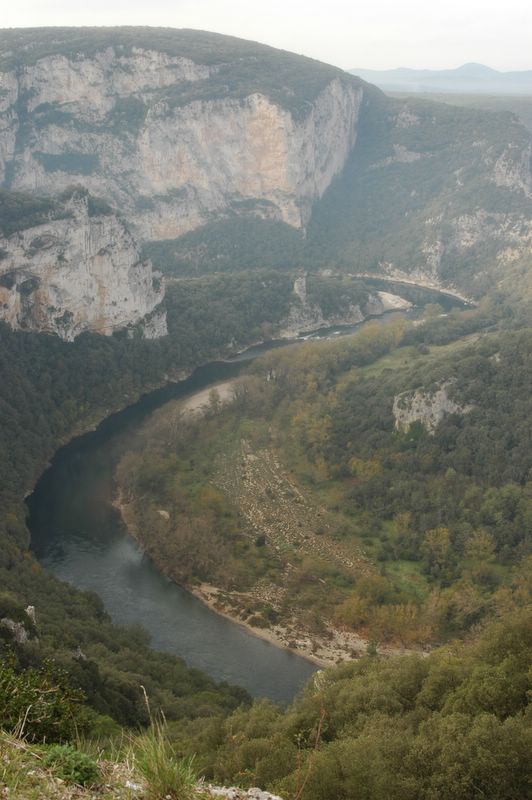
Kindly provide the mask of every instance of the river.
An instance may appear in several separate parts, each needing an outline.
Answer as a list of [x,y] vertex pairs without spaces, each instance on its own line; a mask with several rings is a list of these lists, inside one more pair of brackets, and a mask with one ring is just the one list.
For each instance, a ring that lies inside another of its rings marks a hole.
[[[116,464],[131,440],[136,429],[151,412],[173,398],[184,397],[237,374],[245,364],[266,350],[289,343],[276,342],[250,349],[230,360],[199,367],[190,378],[149,393],[133,405],[105,419],[97,429],[75,439],[58,451],[27,501],[33,551],[42,565],[57,577],[82,589],[97,592],[114,622],[121,624],[140,624],[150,632],[152,647],[181,656],[191,666],[200,668],[214,678],[245,687],[252,695],[284,702],[291,700],[317,668],[306,659],[254,636],[241,626],[219,615],[159,573],[128,534],[119,514],[112,505]],[[380,318],[381,324],[387,324],[403,312],[396,312]],[[350,330],[327,332],[338,335]]]

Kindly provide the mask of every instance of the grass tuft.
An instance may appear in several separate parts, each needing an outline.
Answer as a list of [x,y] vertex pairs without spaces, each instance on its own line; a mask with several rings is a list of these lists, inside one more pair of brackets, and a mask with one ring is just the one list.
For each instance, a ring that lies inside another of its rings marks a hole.
[[156,717],[150,711],[148,701],[145,694],[146,703],[150,712],[151,725],[147,730],[132,739],[132,755],[137,770],[142,776],[146,782],[146,797],[150,800],[195,800],[198,796],[197,787],[198,777],[194,768],[194,756],[180,760],[168,739],[167,732],[167,724],[163,714]]

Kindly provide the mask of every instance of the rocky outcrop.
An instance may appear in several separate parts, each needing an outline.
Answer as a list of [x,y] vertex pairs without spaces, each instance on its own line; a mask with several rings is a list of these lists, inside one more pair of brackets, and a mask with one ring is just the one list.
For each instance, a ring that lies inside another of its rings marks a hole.
[[6,238],[0,237],[0,317],[14,328],[55,333],[64,339],[71,340],[85,330],[109,335],[116,329],[137,327],[150,338],[166,334],[165,314],[159,305],[165,293],[161,276],[154,272],[150,262],[142,260],[138,244],[123,222],[113,214],[89,215],[89,197],[75,193],[64,206],[64,216],[17,232]]
[[395,420],[395,429],[407,431],[413,423],[418,422],[433,436],[440,422],[449,414],[465,414],[472,410],[472,406],[462,405],[450,398],[448,392],[451,383],[445,383],[433,392],[426,392],[421,389],[401,393],[394,397],[393,406],[393,413]]
[[[385,275],[403,273],[411,280],[478,298],[511,272],[506,265],[521,260],[529,265],[532,245],[532,145],[529,133],[514,119],[466,109],[450,112],[443,105],[429,104],[412,98],[399,101],[398,112],[380,138],[374,137],[376,145],[364,184],[365,191],[356,197],[356,212],[353,216],[354,243],[350,250],[354,262],[364,264],[363,252],[378,253],[378,270]],[[379,226],[370,215],[365,225],[357,227],[357,219],[365,219],[365,208],[371,208],[381,221]],[[390,227],[398,226],[390,236]],[[516,276],[510,275],[510,285]]]
[[494,174],[494,182],[499,186],[505,187],[515,192],[522,192],[528,199],[532,199],[532,143],[528,147],[523,150],[515,145],[508,145],[495,162],[493,170]]
[[495,262],[501,264],[516,260],[524,255],[529,255],[532,248],[532,219],[513,213],[489,212],[479,208],[470,213],[462,214],[447,222],[445,237],[441,233],[443,219],[429,219],[426,224],[430,232],[424,244],[423,251],[427,260],[427,272],[433,279],[437,276],[444,256],[459,259],[481,247],[495,254]]
[[284,338],[292,338],[324,328],[357,324],[372,316],[379,316],[388,311],[397,310],[406,310],[412,307],[411,302],[391,293],[378,291],[369,294],[367,301],[362,304],[350,303],[336,313],[324,314],[320,304],[312,301],[308,296],[306,275],[302,275],[295,279],[293,290],[294,298],[287,316],[280,324],[280,330],[279,337]]
[[322,196],[336,174],[340,173],[355,142],[363,91],[360,82],[334,77],[307,106],[305,115],[292,113],[259,91],[238,98],[218,87],[211,98],[205,90],[217,68],[152,50],[134,48],[128,55],[118,54],[112,46],[91,56],[48,55],[18,69],[1,73],[0,118],[0,181],[17,190],[56,194],[73,184],[82,184],[92,193],[108,200],[122,212],[143,239],[173,239],[219,215],[246,213],[280,220],[300,229],[307,223],[314,201]]
[[355,143],[364,84],[331,68],[309,63],[304,67],[320,75],[307,77],[303,95],[292,102],[290,97],[300,91],[298,57],[291,56],[285,84],[276,75],[261,75],[255,61],[268,55],[269,70],[278,69],[286,55],[258,45],[179,32],[155,31],[152,48],[141,31],[131,34],[118,30],[101,38],[97,32],[85,32],[72,44],[72,33],[60,30],[52,44],[40,48],[39,36],[25,40],[21,57],[9,45],[9,34],[0,56],[0,189],[57,197],[78,185],[117,208],[129,227],[111,215],[89,217],[82,208],[0,241],[0,317],[16,328],[52,332],[70,340],[86,329],[106,333],[141,322],[144,336],[154,338],[166,334],[165,314],[158,308],[164,290],[159,276],[153,275],[150,264],[142,260],[133,235],[140,240],[173,239],[209,221],[235,215],[251,215],[280,221],[302,229],[310,218],[312,206],[342,170]]
[[208,796],[222,800],[283,800],[278,796],[257,788],[246,789],[241,789],[233,787],[228,788],[209,785],[200,785],[200,790],[205,791]]
[[9,618],[4,617],[0,619],[0,627],[1,627],[9,631],[12,637],[13,642],[20,645],[24,645],[30,639],[30,635],[22,622],[17,622]]

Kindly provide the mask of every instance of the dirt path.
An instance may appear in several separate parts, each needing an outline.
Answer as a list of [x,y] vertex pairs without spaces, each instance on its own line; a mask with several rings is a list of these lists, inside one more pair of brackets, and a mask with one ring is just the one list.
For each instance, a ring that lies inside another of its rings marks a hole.
[[249,442],[242,439],[240,459],[223,459],[215,483],[235,501],[248,524],[257,536],[265,536],[268,544],[281,554],[288,546],[300,549],[307,554],[315,555],[355,574],[367,573],[370,568],[360,549],[355,544],[345,544],[332,540],[333,527],[327,510],[319,505],[297,485],[282,466],[275,450],[267,448],[253,450]]
[[[293,614],[286,613],[285,603],[281,622],[259,629],[247,620],[243,610],[265,602],[277,610],[282,609],[286,594],[286,584],[295,567],[290,563],[290,553],[313,556],[343,571],[358,576],[371,572],[373,568],[356,544],[335,541],[332,537],[335,525],[328,511],[317,503],[312,496],[296,483],[280,462],[279,456],[273,448],[253,448],[248,440],[241,440],[239,451],[219,457],[214,483],[237,504],[253,539],[264,537],[266,544],[276,551],[281,561],[283,571],[276,583],[266,579],[257,582],[251,590],[246,592],[223,592],[205,583],[193,592],[212,608],[235,619],[265,639],[290,648],[324,666],[361,655],[367,650],[368,641],[356,633],[338,629],[327,623],[321,634],[308,628],[301,620],[301,609],[294,609]],[[404,652],[395,648],[383,646],[380,652],[387,653]],[[319,577],[315,579],[326,586],[326,581]]]

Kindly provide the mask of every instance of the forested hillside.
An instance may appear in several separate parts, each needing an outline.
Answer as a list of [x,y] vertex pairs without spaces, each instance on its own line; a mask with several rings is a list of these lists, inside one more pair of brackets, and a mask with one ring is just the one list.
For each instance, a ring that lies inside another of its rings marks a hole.
[[[216,461],[216,447],[230,436],[245,436],[253,453],[273,444],[287,466],[293,487],[319,499],[337,525],[316,535],[342,545],[355,540],[376,570],[348,581],[305,552],[311,539],[288,554],[295,567],[287,591],[324,617],[336,607],[336,625],[368,632],[368,654],[318,675],[287,711],[263,700],[252,705],[240,690],[219,687],[173,658],[148,650],[144,632],[111,626],[98,600],[52,580],[11,545],[2,572],[1,614],[25,625],[31,639],[14,650],[23,672],[3,670],[3,687],[16,686],[35,693],[54,690],[54,716],[40,723],[30,714],[27,731],[31,737],[69,738],[73,724],[104,742],[122,727],[149,722],[139,686],[144,684],[155,708],[164,708],[168,723],[165,734],[179,760],[195,753],[194,772],[222,784],[259,785],[286,798],[363,800],[473,797],[480,792],[496,800],[521,800],[529,791],[527,693],[529,689],[530,569],[527,555],[529,452],[523,419],[528,418],[530,331],[478,334],[490,319],[484,312],[455,312],[447,319],[430,308],[424,325],[411,328],[388,326],[351,339],[303,345],[267,355],[253,365],[237,399],[238,421],[217,407],[214,393],[212,413],[169,440],[161,414],[142,448],[155,506],[177,491],[182,523],[198,499],[220,538],[215,548],[221,559],[236,545],[236,582],[279,570],[268,539],[244,546],[248,532],[241,529],[235,541],[231,508],[212,487],[206,466]],[[393,398],[420,389],[430,397],[444,382],[456,404],[469,409],[443,418],[433,434],[419,422],[394,433]],[[430,655],[383,659],[374,654],[389,642],[412,645],[449,641]],[[36,606],[36,625],[31,625],[23,609],[28,602]],[[53,652],[55,662],[40,672],[42,657]],[[128,758],[128,750],[113,746],[113,759]],[[16,721],[17,709],[10,703],[3,719]],[[80,705],[79,687],[89,700],[91,711]],[[253,609],[256,616],[268,619],[267,607]],[[190,454],[197,460],[195,478],[190,472]],[[18,342],[34,338],[10,333]],[[2,647],[12,639],[5,629]],[[18,531],[13,517],[10,536]]]
[[[109,338],[86,334],[71,344],[52,336],[12,332],[5,324],[0,327],[0,363],[2,378],[0,385],[0,501],[1,505],[0,616],[23,622],[25,606],[35,606],[40,645],[20,648],[21,664],[39,664],[52,655],[56,664],[66,669],[72,683],[82,687],[92,708],[128,726],[148,720],[139,685],[144,683],[155,705],[164,705],[168,716],[211,713],[213,708],[231,708],[246,698],[240,689],[217,688],[207,677],[185,667],[180,660],[150,651],[148,634],[140,630],[120,630],[112,626],[99,598],[81,593],[46,574],[27,551],[29,540],[25,525],[23,500],[56,448],[109,413],[133,402],[140,394],[197,365],[265,335],[287,311],[293,281],[287,276],[284,284],[262,272],[221,283],[218,279],[181,285],[178,292],[168,291],[167,300],[170,335],[161,341],[149,341],[117,335]],[[12,640],[12,634],[2,627],[2,653]],[[79,646],[88,660],[73,660]]]
[[[46,575],[27,552],[29,541],[23,501],[54,451],[73,436],[89,428],[111,413],[134,402],[141,394],[193,370],[195,366],[226,355],[256,341],[273,337],[297,299],[292,292],[295,275],[257,271],[193,279],[168,286],[166,302],[169,336],[153,341],[118,333],[109,338],[86,333],[70,344],[52,336],[11,331],[6,325],[0,325],[0,366],[3,380],[0,385],[0,469],[1,539],[2,613],[23,619],[22,609],[29,605],[36,606],[41,649],[32,656],[38,662],[51,653],[84,686],[90,705],[127,725],[146,718],[139,687],[141,674],[164,669],[169,675],[149,685],[154,704],[163,704],[164,693],[171,688],[173,670],[184,671],[182,688],[166,700],[170,716],[185,705],[192,712],[202,704],[191,698],[197,691],[213,691],[213,704],[230,705],[244,696],[240,690],[221,690],[218,697],[211,681],[167,656],[157,655],[147,649],[148,636],[142,631],[115,632],[97,597],[86,596]],[[321,303],[328,314],[340,310],[346,290],[332,281],[315,279],[310,284],[311,301]],[[78,645],[90,660],[93,678],[77,676],[84,663],[71,661]],[[346,295],[367,298],[367,292],[355,282]],[[110,641],[121,642],[116,657]],[[106,686],[113,675],[113,691]],[[139,654],[133,658],[129,650],[133,647]]]
[[[0,31],[0,70],[5,71],[13,68],[34,65],[41,59],[51,55],[63,56],[68,58],[93,57],[113,47],[122,56],[132,56],[138,49],[190,60],[197,64],[212,68],[211,81],[194,86],[192,80],[180,88],[161,93],[161,98],[175,105],[183,105],[193,100],[208,100],[227,95],[240,99],[258,91],[263,92],[282,105],[303,114],[308,105],[332,78],[342,78],[347,81],[356,81],[337,68],[287,51],[278,50],[259,43],[214,33],[183,29],[139,27],[112,28],[25,28]],[[124,118],[120,122],[134,125],[138,107],[131,103],[124,106]]]
[[[197,31],[50,28],[0,31],[0,171],[0,312],[18,331],[0,320],[0,795],[36,800],[35,774],[81,783],[79,771],[61,778],[54,757],[87,766],[81,751],[97,751],[112,784],[110,760],[121,759],[131,784],[111,797],[195,799],[196,773],[218,781],[267,788],[290,800],[521,800],[529,795],[532,472],[532,278],[532,185],[530,132],[512,115],[386,95],[333,67],[254,43]],[[412,323],[389,316],[353,335],[271,349],[220,392],[214,388],[203,411],[188,413],[180,400],[162,406],[124,443],[116,472],[116,505],[154,565],[222,613],[324,667],[288,709],[250,698],[242,688],[216,683],[178,658],[151,650],[146,630],[114,626],[99,597],[60,582],[43,570],[31,553],[24,500],[58,447],[150,391],[247,346],[323,326],[353,322],[401,305],[391,293],[402,293],[418,306]],[[82,322],[102,302],[94,323],[59,336],[34,332],[74,314],[54,301],[74,304]],[[443,309],[422,290],[448,287],[477,301]],[[72,749],[49,752],[51,743],[73,743]],[[108,800],[103,779],[93,793]],[[73,294],[57,288],[66,275]],[[45,301],[31,305],[40,286]],[[372,286],[370,275],[390,280]]]
[[[530,451],[527,404],[531,396],[530,332],[467,336],[445,345],[428,346],[423,342],[442,333],[443,318],[436,316],[409,330],[402,324],[368,327],[350,339],[271,352],[257,361],[234,389],[234,401],[223,407],[213,395],[212,409],[203,419],[187,418],[175,403],[161,409],[145,427],[132,451],[123,458],[118,474],[127,516],[147,550],[162,570],[187,586],[201,580],[219,588],[218,601],[225,610],[255,627],[268,627],[284,642],[311,652],[326,661],[361,647],[360,637],[378,646],[408,647],[433,644],[466,633],[509,605],[519,606],[530,598],[523,590],[530,580]],[[454,325],[476,327],[482,320],[481,312],[453,312]]]
[[284,712],[265,702],[231,715],[224,723],[214,719],[210,725],[194,724],[181,733],[181,752],[197,752],[207,774],[221,781],[250,785],[256,782],[287,797],[300,797],[310,800],[464,800],[485,797],[494,800],[520,800],[530,795],[530,764],[531,728],[527,694],[530,686],[531,614],[518,613],[489,626],[475,645],[454,644],[428,656],[380,661],[370,657],[318,674],[302,695]]

